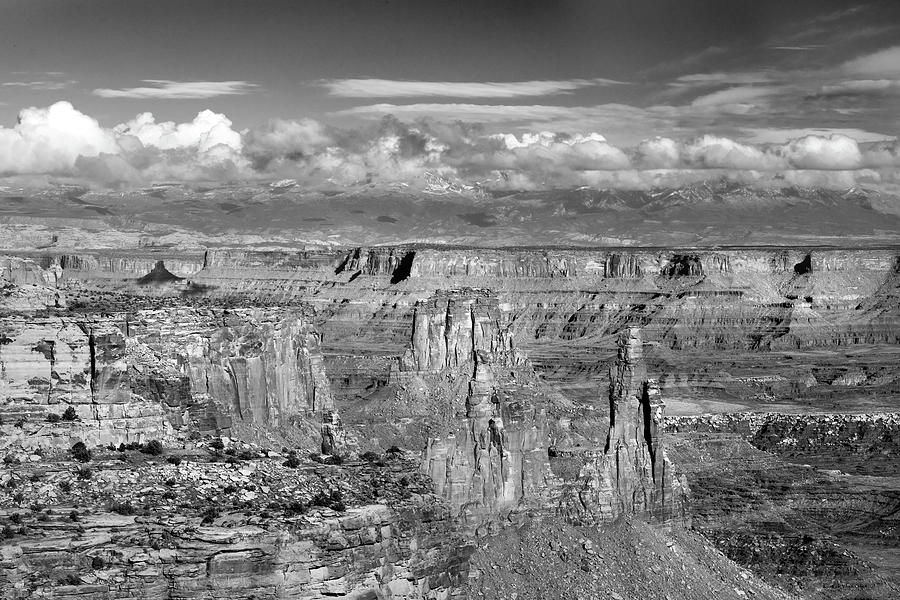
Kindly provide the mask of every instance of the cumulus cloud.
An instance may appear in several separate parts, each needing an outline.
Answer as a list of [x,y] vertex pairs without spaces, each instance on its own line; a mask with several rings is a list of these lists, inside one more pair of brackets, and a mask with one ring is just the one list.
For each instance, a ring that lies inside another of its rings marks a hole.
[[64,171],[72,167],[79,156],[95,156],[105,152],[116,152],[117,146],[114,135],[101,127],[96,120],[78,111],[69,102],[59,102],[47,108],[28,108],[20,111],[18,124],[12,128],[0,128],[0,173],[51,173]]
[[244,81],[201,81],[179,82],[168,80],[155,80],[149,79],[142,82],[152,85],[129,88],[114,89],[108,88],[98,88],[92,91],[94,95],[107,98],[152,99],[200,99],[230,95],[240,95],[250,93],[257,90],[257,85]]
[[311,119],[275,120],[250,130],[237,131],[227,116],[204,109],[188,122],[159,121],[150,113],[141,113],[122,124],[107,129],[65,101],[48,107],[24,109],[16,126],[0,129],[0,171],[3,175],[36,174],[66,175],[102,185],[143,185],[155,181],[254,180],[293,177],[307,187],[403,183],[413,189],[424,186],[436,175],[467,183],[481,182],[491,188],[538,189],[583,186],[646,189],[720,177],[761,185],[823,185],[842,188],[861,182],[895,181],[900,159],[897,141],[883,139],[860,142],[847,131],[795,130],[788,140],[784,132],[746,132],[746,139],[757,135],[762,144],[714,134],[685,139],[654,136],[627,147],[612,144],[601,132],[572,133],[540,129],[496,134],[477,124],[426,119],[409,122],[390,116],[349,129],[336,128]]
[[783,149],[783,154],[793,167],[797,169],[842,170],[852,170],[860,167],[862,162],[862,155],[857,142],[853,139],[843,135],[836,134],[827,137],[813,136],[807,136],[790,142]]
[[224,115],[208,110],[202,110],[191,122],[179,124],[170,121],[157,123],[151,113],[141,113],[133,119],[114,128],[115,133],[119,136],[134,136],[145,145],[154,146],[164,150],[192,146],[196,146],[202,153],[220,144],[236,150],[240,149],[242,145],[241,134],[232,129],[232,122]]
[[326,88],[332,96],[355,98],[423,97],[432,96],[463,98],[506,98],[565,94],[583,88],[601,85],[618,85],[625,82],[608,79],[537,80],[513,82],[460,82],[438,81],[410,81],[368,78],[326,80],[319,83]]

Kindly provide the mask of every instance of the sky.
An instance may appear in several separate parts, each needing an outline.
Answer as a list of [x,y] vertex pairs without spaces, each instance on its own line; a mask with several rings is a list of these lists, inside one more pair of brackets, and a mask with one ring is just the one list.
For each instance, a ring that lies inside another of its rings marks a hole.
[[[536,187],[579,185],[644,186],[710,175],[688,171],[723,170],[733,178],[772,179],[787,172],[836,185],[895,182],[900,109],[900,1],[811,0],[735,2],[719,0],[495,0],[491,2],[220,0],[0,0],[0,176],[79,176],[102,185],[136,185],[159,179],[197,180],[296,177],[313,185],[419,180],[425,172],[496,185]],[[796,171],[829,171],[813,177]]]

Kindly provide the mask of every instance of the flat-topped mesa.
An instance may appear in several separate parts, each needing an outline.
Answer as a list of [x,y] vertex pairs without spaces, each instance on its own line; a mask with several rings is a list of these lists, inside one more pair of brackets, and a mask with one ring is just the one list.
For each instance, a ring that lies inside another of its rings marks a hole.
[[652,521],[661,522],[680,516],[683,492],[682,485],[674,478],[664,451],[662,434],[664,406],[657,380],[648,377],[643,357],[641,333],[638,328],[628,327],[619,334],[617,359],[610,370],[609,405],[609,427],[605,448],[583,467],[576,487],[577,499],[570,497],[565,510],[574,521],[593,522],[612,519],[621,514],[639,514]]

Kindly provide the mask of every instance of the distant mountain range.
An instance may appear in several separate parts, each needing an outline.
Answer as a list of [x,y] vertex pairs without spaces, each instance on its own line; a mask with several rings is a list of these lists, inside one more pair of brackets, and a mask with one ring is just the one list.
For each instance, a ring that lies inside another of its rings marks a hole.
[[456,244],[480,246],[529,245],[607,246],[612,245],[673,245],[696,246],[792,244],[805,245],[878,245],[900,243],[900,196],[858,188],[839,190],[795,187],[757,188],[720,179],[682,187],[640,191],[583,189],[494,192],[483,186],[457,183],[435,175],[423,189],[372,186],[350,190],[308,191],[294,181],[200,185],[162,184],[133,191],[101,192],[65,185],[35,190],[0,187],[0,223],[6,223],[0,245],[8,247],[29,231],[57,235],[48,244],[86,243],[77,232],[96,230],[93,240],[107,248],[137,236],[143,244],[177,245],[369,245],[403,243]]

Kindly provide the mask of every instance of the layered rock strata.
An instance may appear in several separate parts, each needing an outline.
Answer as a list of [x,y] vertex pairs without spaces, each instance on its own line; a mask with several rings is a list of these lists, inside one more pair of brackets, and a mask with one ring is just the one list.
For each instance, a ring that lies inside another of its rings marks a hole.
[[612,519],[621,514],[640,514],[652,521],[660,522],[683,517],[684,484],[675,477],[665,452],[663,428],[664,407],[656,380],[648,378],[642,354],[642,341],[639,328],[629,328],[620,335],[618,342],[618,355],[610,373],[609,404],[609,428],[604,449],[590,453],[590,458],[580,472],[572,494],[567,498],[565,508],[571,517],[581,522],[593,522]]
[[[2,410],[7,441],[68,446],[76,439],[93,444],[140,442],[188,426],[204,433],[298,436],[318,442],[321,425],[327,419],[330,433],[340,421],[333,418],[334,404],[319,347],[318,335],[301,313],[246,309],[232,311],[179,309],[135,312],[103,317],[5,317],[0,322],[3,343],[0,347]],[[73,407],[77,420],[51,419]]]

